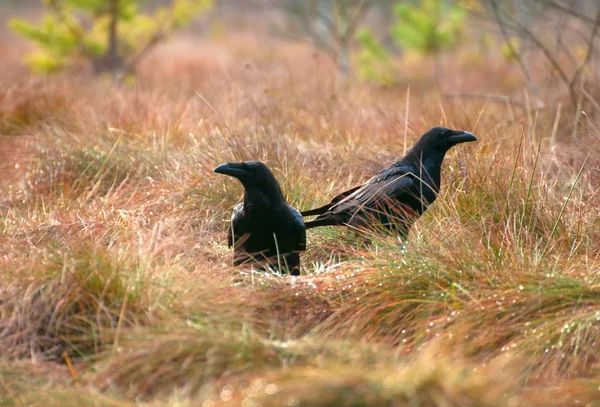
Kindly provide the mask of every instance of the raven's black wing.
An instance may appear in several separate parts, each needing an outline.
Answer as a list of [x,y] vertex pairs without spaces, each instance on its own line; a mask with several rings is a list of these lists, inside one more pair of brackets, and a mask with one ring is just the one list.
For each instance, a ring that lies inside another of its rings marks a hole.
[[379,172],[360,188],[330,208],[330,212],[336,213],[348,211],[356,211],[364,208],[373,209],[381,202],[389,199],[402,200],[408,194],[412,193],[412,189],[415,183],[413,176],[413,168],[410,166],[400,165],[402,166],[394,165]]
[[362,187],[364,185],[359,185],[341,193],[336,196],[327,204],[318,208],[313,209],[301,212],[301,216],[308,216],[317,215],[321,214],[325,212],[338,202],[342,200]]
[[304,223],[307,229],[321,226],[349,224],[356,215],[355,222],[363,218],[365,213],[380,211],[381,205],[395,206],[399,203],[410,199],[414,193],[415,184],[413,167],[402,163],[397,163],[379,172],[366,183],[354,192],[330,207],[327,211],[311,221]]

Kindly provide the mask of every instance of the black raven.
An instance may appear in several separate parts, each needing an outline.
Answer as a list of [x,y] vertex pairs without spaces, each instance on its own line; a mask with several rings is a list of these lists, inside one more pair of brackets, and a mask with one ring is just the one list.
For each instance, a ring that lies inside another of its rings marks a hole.
[[334,197],[330,203],[318,208],[302,212],[303,216],[319,215],[313,220],[305,223],[306,229],[322,226],[343,225],[360,229],[380,225],[405,239],[412,225],[436,198],[440,187],[441,167],[444,156],[451,147],[459,143],[477,141],[476,137],[468,132],[440,127],[434,127],[424,134],[416,144],[407,152],[406,156],[378,173],[364,184],[353,188]]
[[279,270],[287,270],[293,275],[299,275],[300,267],[300,252],[306,249],[306,231],[301,214],[286,202],[277,181],[272,173],[264,163],[257,161],[248,161],[237,163],[226,163],[215,168],[214,172],[231,176],[237,178],[244,187],[244,201],[235,206],[228,232],[228,247],[234,246],[234,266],[245,264],[266,265]]

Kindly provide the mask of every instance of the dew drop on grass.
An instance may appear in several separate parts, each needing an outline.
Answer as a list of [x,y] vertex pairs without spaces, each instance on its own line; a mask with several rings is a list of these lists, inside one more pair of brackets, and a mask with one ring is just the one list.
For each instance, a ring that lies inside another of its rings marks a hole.
[[258,378],[252,382],[252,388],[258,390],[259,390],[265,387],[266,385],[266,380],[263,378]]
[[292,396],[289,396],[285,401],[285,406],[292,407],[296,407],[300,405],[299,400]]
[[220,397],[222,401],[229,401],[232,399],[233,395],[233,388],[231,385],[228,385],[224,386],[221,392]]
[[269,395],[271,395],[275,394],[278,390],[277,386],[275,384],[271,383],[271,384],[266,385],[265,389],[265,393]]
[[[242,398],[246,399],[252,395],[253,392],[250,388],[246,388],[242,390],[241,393]],[[247,400],[243,400],[242,403],[243,403]]]

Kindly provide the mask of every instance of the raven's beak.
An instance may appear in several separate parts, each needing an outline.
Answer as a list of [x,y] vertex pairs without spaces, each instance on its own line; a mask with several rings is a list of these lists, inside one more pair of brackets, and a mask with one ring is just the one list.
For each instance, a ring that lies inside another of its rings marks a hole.
[[213,171],[216,173],[227,175],[237,178],[246,174],[247,172],[244,163],[226,163],[216,167]]
[[455,135],[448,137],[448,139],[451,143],[456,144],[460,143],[467,142],[477,141],[477,137],[473,134],[469,132],[464,131],[460,131]]

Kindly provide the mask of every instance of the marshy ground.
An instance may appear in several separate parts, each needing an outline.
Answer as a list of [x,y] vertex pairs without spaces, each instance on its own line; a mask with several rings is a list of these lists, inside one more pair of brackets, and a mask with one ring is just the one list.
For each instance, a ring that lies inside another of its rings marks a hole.
[[[441,61],[444,89],[440,92],[430,60],[401,60],[401,83],[385,87],[338,79],[327,57],[302,44],[277,42],[247,33],[233,33],[206,40],[183,35],[158,48],[141,67],[135,83],[118,84],[81,75],[31,76],[19,61],[23,45],[6,36],[0,45],[6,56],[0,87],[0,405],[81,406],[200,406],[542,406],[599,405],[600,395],[600,169],[598,112],[592,107],[581,115],[567,104],[536,110],[527,105],[519,69],[499,56],[480,57],[465,49]],[[442,189],[437,201],[416,224],[404,249],[394,237],[373,236],[373,246],[357,245],[356,236],[335,228],[311,229],[301,277],[239,272],[232,268],[225,232],[232,208],[242,197],[239,182],[211,173],[216,165],[229,161],[262,160],[273,170],[289,203],[303,210],[324,203],[337,193],[363,181],[398,158],[425,130],[437,125],[472,131],[480,141],[451,149],[444,162]],[[474,98],[446,98],[442,92],[502,93],[524,100],[524,106]]]

